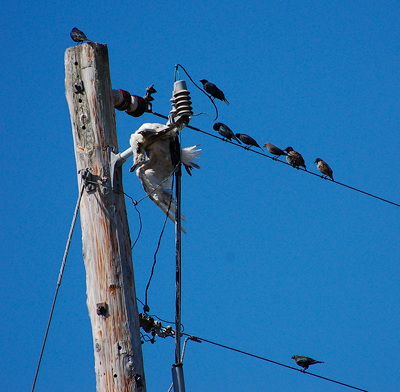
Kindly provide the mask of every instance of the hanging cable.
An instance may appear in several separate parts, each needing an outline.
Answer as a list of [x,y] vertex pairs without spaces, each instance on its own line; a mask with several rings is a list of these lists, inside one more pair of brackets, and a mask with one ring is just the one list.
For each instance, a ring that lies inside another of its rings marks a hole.
[[75,208],[73,216],[71,225],[67,239],[66,247],[64,253],[61,265],[58,278],[55,292],[48,320],[42,345],[37,365],[32,387],[31,391],[33,392],[35,389],[37,379],[47,339],[57,299],[60,286],[61,286],[62,279],[70,246],[72,239],[72,237],[76,222],[80,206],[80,202],[86,185],[86,183],[84,183],[81,188]]
[[205,114],[209,116],[212,120],[212,121],[216,121],[219,115],[217,106],[216,105],[213,98],[208,94],[204,91],[204,89],[197,85],[194,81],[190,75],[186,70],[181,64],[176,64],[175,67],[175,75],[174,77],[175,81],[178,73],[178,67],[182,68],[182,69],[188,77],[193,84],[207,96],[212,103],[215,109],[216,113],[216,114],[215,118],[212,118],[208,113],[202,112],[197,114],[191,115],[194,116],[198,116],[202,114]]
[[[173,199],[172,193],[171,196],[167,211],[166,217],[165,217],[161,232],[158,241],[156,250],[153,257],[153,263],[150,276],[145,290],[145,303],[143,309],[146,314],[150,309],[148,305],[148,293],[149,287],[154,273],[156,262],[157,264],[157,256],[161,243],[162,238],[165,230],[166,224],[168,220],[168,215]],[[172,189],[174,185],[174,180],[172,183]]]
[[135,209],[138,214],[139,222],[139,230],[136,238],[132,245],[131,250],[135,247],[140,237],[142,230],[143,227],[141,214],[137,207],[137,204],[133,203]]
[[[327,178],[323,175],[318,174],[302,168],[299,168],[298,170],[323,179],[344,187],[348,188],[355,191],[395,206],[400,208],[400,204],[378,196],[362,190],[340,182]],[[231,144],[235,146],[251,152],[280,163],[292,167],[290,164],[284,161],[277,159],[262,152],[250,149],[247,147],[240,145],[228,140],[225,140],[220,137],[202,130],[193,126],[187,125],[187,127],[198,132],[205,134],[209,136]],[[164,118],[168,118],[160,113],[152,112],[151,113],[159,117]]]
[[137,236],[131,248],[131,250],[135,247],[140,237],[142,230],[143,227],[141,214],[137,207],[138,202],[132,197],[126,193],[120,190],[111,188],[112,187],[107,187],[111,189],[112,189],[117,193],[121,193],[125,196],[130,199],[138,215],[139,223],[139,228]]
[[[218,343],[202,338],[195,336],[197,340],[201,342],[204,342],[242,354],[261,360],[265,361],[287,368],[306,374],[312,376],[323,379],[327,381],[342,385],[351,388],[364,392],[368,392],[367,390],[360,388],[341,382],[325,377],[312,373],[303,371],[303,370],[290,366],[284,364],[279,362],[268,359],[264,357],[253,354],[234,348]],[[189,335],[183,332],[182,335],[189,336],[193,336],[195,335]]]
[[[192,335],[188,336],[187,336],[184,341],[182,351],[180,362],[183,363],[185,353],[187,345],[187,342],[190,340],[195,341],[201,343],[201,340],[200,340],[196,337]],[[172,383],[169,388],[167,392],[171,392],[173,388],[173,383]]]

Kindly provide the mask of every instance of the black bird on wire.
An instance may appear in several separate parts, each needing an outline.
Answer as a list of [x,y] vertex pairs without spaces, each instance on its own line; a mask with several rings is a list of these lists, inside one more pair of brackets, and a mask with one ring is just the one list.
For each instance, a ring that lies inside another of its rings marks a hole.
[[266,147],[271,154],[275,156],[273,159],[278,159],[276,158],[283,155],[287,155],[287,153],[278,147],[274,145],[271,143],[265,143],[263,147]]
[[296,151],[294,151],[292,147],[287,147],[284,151],[288,152],[287,153],[286,159],[289,164],[298,169],[300,166],[305,168],[306,169],[305,161],[300,153]]
[[75,27],[71,30],[70,35],[70,36],[74,42],[75,42],[81,43],[85,41],[90,41],[86,36],[84,32]]
[[302,372],[303,371],[307,370],[309,366],[314,364],[321,363],[325,363],[322,361],[318,361],[308,357],[304,356],[297,355],[293,355],[292,358],[293,359],[294,359],[297,365],[303,368]]
[[218,122],[213,125],[213,129],[217,131],[223,138],[223,140],[227,140],[231,141],[231,139],[235,139],[239,144],[241,144],[240,140],[236,137],[234,133],[227,125],[220,122]]
[[247,149],[250,149],[250,146],[254,146],[259,148],[262,150],[263,150],[260,146],[256,141],[256,140],[252,138],[252,137],[246,134],[240,133],[236,133],[235,136],[248,146]]
[[208,93],[213,97],[225,102],[228,106],[230,104],[228,100],[225,97],[224,93],[214,84],[204,79],[200,80],[200,81],[203,85],[204,90]]

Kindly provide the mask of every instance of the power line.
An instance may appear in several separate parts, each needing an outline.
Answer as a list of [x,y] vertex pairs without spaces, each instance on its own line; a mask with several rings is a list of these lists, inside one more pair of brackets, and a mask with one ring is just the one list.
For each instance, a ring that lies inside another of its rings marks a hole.
[[113,189],[115,192],[124,194],[126,197],[130,199],[138,215],[139,223],[139,228],[138,233],[135,240],[132,245],[131,250],[135,247],[140,237],[142,230],[143,226],[141,214],[138,208],[137,207],[138,202],[132,197],[126,193],[122,191]]
[[[147,313],[150,309],[148,305],[148,292],[154,272],[157,261],[157,255],[160,248],[162,238],[165,230],[166,224],[168,220],[168,216],[173,200],[173,195],[171,194],[170,200],[167,211],[162,228],[158,241],[156,250],[153,257],[153,263],[150,275],[145,291],[145,300],[144,311]],[[174,180],[172,183],[172,188],[174,185]]]
[[[335,380],[309,372],[306,372],[297,368],[292,367],[276,361],[274,361],[258,355],[252,354],[248,352],[231,347],[215,342],[196,336],[195,337],[199,342],[204,342],[242,354],[277,365],[294,370],[311,376],[319,378],[354,389],[364,392],[368,392],[367,390],[360,388]],[[181,334],[189,337],[195,335],[191,335],[184,333]]]
[[62,279],[71,242],[73,233],[77,218],[81,200],[86,183],[86,181],[82,186],[81,190],[78,197],[73,216],[71,225],[68,236],[65,250],[60,269],[55,292],[51,308],[47,325],[41,349],[37,365],[33,383],[31,391],[34,391],[44,351],[53,315],[60,286],[61,286]]
[[186,70],[181,64],[177,64],[175,67],[175,82],[178,71],[178,67],[182,68],[182,70],[183,70],[194,85],[207,96],[212,103],[215,109],[216,113],[216,114],[215,118],[213,118],[207,113],[201,113],[195,114],[192,116],[197,116],[202,114],[206,114],[207,115],[214,121],[216,121],[219,115],[217,106],[215,103],[213,98],[202,88],[197,85],[194,81],[190,75]]
[[[306,170],[308,169],[299,168],[298,170],[321,178],[336,184],[350,189],[363,194],[398,207],[400,207],[400,204],[378,196],[362,190],[358,188],[333,180],[327,178],[322,175]],[[198,132],[205,134],[209,136],[231,144],[235,146],[270,159],[276,162],[287,165],[293,167],[288,163],[268,155],[262,152],[250,149],[249,148],[235,143],[231,141],[225,140],[220,137],[202,130],[193,126],[187,125],[187,127]],[[151,113],[162,118],[167,119],[167,117],[159,113],[153,112]]]

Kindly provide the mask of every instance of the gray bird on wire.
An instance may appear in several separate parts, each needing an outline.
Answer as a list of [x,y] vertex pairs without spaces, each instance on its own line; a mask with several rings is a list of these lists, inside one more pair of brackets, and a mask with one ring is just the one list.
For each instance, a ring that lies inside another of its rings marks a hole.
[[281,149],[271,143],[265,143],[263,147],[266,147],[271,154],[275,156],[273,159],[278,159],[276,158],[283,155],[286,156],[287,154],[287,153]]
[[90,41],[82,31],[75,27],[71,30],[70,35],[70,36],[74,42],[82,43],[82,42],[86,41]]
[[213,97],[225,102],[228,106],[230,104],[228,100],[225,97],[224,93],[214,84],[204,79],[200,80],[200,81],[203,85],[204,90],[208,93]]
[[231,139],[237,140],[236,141],[240,144],[241,144],[241,142],[236,136],[234,133],[227,125],[220,122],[218,122],[213,125],[213,129],[217,131],[223,138],[223,140],[227,140],[231,141]]
[[262,150],[261,146],[257,143],[255,139],[250,136],[246,134],[240,133],[236,133],[235,136],[239,139],[245,144],[247,145],[246,149],[250,149],[250,146],[254,146],[259,148]]
[[318,361],[308,357],[304,356],[297,355],[293,355],[292,358],[293,359],[294,359],[297,365],[303,368],[302,372],[303,371],[307,370],[309,366],[314,364],[321,363],[325,363],[322,361]]
[[304,167],[305,170],[306,168],[305,161],[300,153],[296,151],[294,151],[292,147],[287,147],[284,151],[288,152],[287,153],[286,159],[289,164],[298,169],[300,167]]
[[323,175],[323,178],[330,177],[333,181],[333,172],[329,165],[326,162],[319,158],[318,157],[315,161],[317,168]]

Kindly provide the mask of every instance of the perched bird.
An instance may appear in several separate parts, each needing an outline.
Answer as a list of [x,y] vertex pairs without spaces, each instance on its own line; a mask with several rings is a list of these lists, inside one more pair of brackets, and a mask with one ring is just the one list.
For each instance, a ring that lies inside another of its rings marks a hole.
[[249,150],[250,146],[254,146],[259,148],[262,149],[256,141],[255,139],[254,139],[250,136],[246,134],[238,133],[236,133],[235,136],[239,139],[245,144],[249,146],[248,148]]
[[230,141],[231,141],[232,138],[236,140],[240,145],[241,143],[240,141],[237,137],[233,132],[227,125],[220,122],[218,122],[213,125],[213,129],[217,131],[222,136],[224,140],[226,139]]
[[[156,123],[144,123],[136,132],[131,135],[130,142],[133,154],[133,159],[134,163],[130,170],[131,172],[135,170],[138,177],[146,193],[149,197],[171,220],[175,222],[176,203],[172,193],[172,178],[179,160],[176,153],[177,147],[180,149],[177,138],[178,132],[178,128]],[[201,153],[197,146],[188,147],[181,150],[181,160],[187,169],[197,168],[201,167],[194,162]]]
[[321,363],[325,363],[322,361],[318,361],[311,358],[304,356],[294,355],[293,354],[292,359],[294,359],[297,365],[303,368],[303,371],[307,370],[309,366],[314,364]]
[[[316,164],[319,171],[324,175],[330,177],[333,181],[333,172],[329,165],[326,162],[319,158],[318,157],[315,161]],[[326,178],[325,176],[324,178]]]
[[270,143],[265,143],[263,147],[266,147],[271,154],[275,156],[276,157],[272,159],[276,159],[278,156],[287,155],[287,153],[276,146]]
[[289,164],[298,169],[301,166],[305,168],[306,169],[305,161],[300,153],[296,151],[294,151],[292,147],[287,147],[284,151],[288,152],[287,153],[286,159]]
[[71,30],[70,34],[70,38],[71,37],[73,41],[80,43],[86,41],[90,41],[82,31],[75,27]]
[[225,97],[224,93],[214,84],[204,79],[200,80],[200,81],[203,85],[204,90],[208,93],[213,97],[225,102],[228,106],[230,104],[228,100]]

